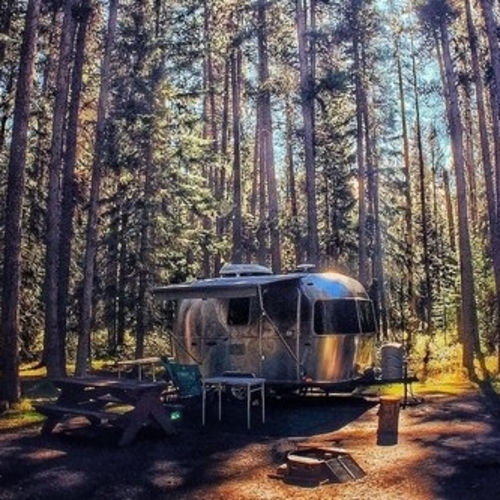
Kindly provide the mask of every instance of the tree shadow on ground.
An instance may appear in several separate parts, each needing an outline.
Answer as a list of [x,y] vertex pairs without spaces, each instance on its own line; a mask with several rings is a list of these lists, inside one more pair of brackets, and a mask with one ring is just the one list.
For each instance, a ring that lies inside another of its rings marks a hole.
[[481,393],[470,393],[452,397],[445,396],[427,405],[425,414],[416,413],[413,422],[415,426],[419,424],[431,424],[429,432],[416,433],[408,439],[420,445],[421,449],[430,451],[434,466],[427,472],[434,482],[436,498],[459,500],[494,498],[500,498],[500,441],[499,398],[493,389],[486,384],[481,387]]
[[307,398],[268,401],[265,424],[260,422],[260,406],[252,406],[252,429],[246,429],[246,405],[224,401],[223,418],[219,423],[216,408],[210,407],[206,426],[201,426],[201,407],[194,406],[184,415],[176,436],[166,436],[154,427],[143,428],[131,446],[124,448],[118,448],[119,430],[112,427],[83,425],[81,420],[76,419],[63,429],[59,428],[52,435],[44,436],[36,432],[23,432],[18,435],[0,434],[0,500],[106,498],[180,498],[199,486],[221,483],[226,480],[232,456],[241,452],[246,456],[251,467],[253,453],[267,454],[270,462],[283,460],[284,456],[272,456],[277,450],[285,452],[291,445],[290,438],[306,438],[320,433],[336,431],[356,419],[374,405],[361,399]]
[[268,399],[266,407],[266,420],[264,425],[261,420],[261,405],[253,405],[251,411],[251,429],[246,430],[246,405],[241,403],[229,401],[223,405],[221,422],[220,423],[214,407],[207,418],[207,428],[222,429],[229,431],[244,431],[253,436],[267,436],[277,438],[281,437],[298,436],[306,437],[335,431],[356,420],[377,403],[360,398],[326,396],[307,396],[303,397],[292,397],[281,399]]

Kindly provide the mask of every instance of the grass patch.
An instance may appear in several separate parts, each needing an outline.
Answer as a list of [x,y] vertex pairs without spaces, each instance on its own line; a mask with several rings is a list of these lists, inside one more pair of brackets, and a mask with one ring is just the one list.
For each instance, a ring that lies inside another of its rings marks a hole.
[[32,404],[32,400],[23,398],[20,402],[14,405],[2,414],[0,416],[0,429],[4,430],[20,430],[43,422],[45,418],[34,410]]
[[54,386],[46,379],[46,371],[44,367],[26,365],[21,368],[20,372],[22,397],[20,401],[12,406],[0,415],[0,429],[3,431],[15,431],[41,424],[46,418],[34,410],[33,405],[34,403],[51,400],[57,397],[58,392]]

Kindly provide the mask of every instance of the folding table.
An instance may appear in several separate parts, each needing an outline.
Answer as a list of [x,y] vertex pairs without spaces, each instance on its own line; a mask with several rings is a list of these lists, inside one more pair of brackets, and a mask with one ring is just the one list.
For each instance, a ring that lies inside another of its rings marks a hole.
[[219,422],[222,418],[222,393],[225,387],[242,387],[246,388],[247,418],[247,428],[250,429],[251,425],[251,408],[252,394],[256,392],[260,392],[262,415],[262,423],[265,422],[265,379],[252,377],[224,376],[216,376],[202,379],[202,424],[205,425],[206,417],[206,396],[208,388],[215,388],[218,393],[218,414]]

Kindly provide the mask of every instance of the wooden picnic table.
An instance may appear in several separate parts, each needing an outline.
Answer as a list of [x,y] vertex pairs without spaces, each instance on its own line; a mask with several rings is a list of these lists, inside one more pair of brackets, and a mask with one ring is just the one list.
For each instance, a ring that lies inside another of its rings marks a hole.
[[156,379],[156,366],[162,366],[162,362],[160,357],[147,357],[149,358],[144,358],[125,360],[121,360],[116,362],[116,366],[118,367],[118,377],[121,377],[122,370],[132,367],[136,367],[138,371],[138,379],[141,380],[143,379],[143,371],[144,367],[149,367],[151,371],[151,375],[154,382]]
[[170,418],[168,409],[163,406],[160,397],[162,392],[166,386],[166,382],[157,382],[121,379],[114,377],[105,377],[89,376],[87,377],[72,377],[60,378],[51,380],[60,391],[58,399],[53,403],[41,405],[35,405],[36,410],[48,417],[41,428],[44,434],[52,432],[56,426],[69,418],[77,416],[84,416],[93,424],[114,423],[124,427],[119,443],[122,446],[130,444],[134,439],[141,428],[150,421],[157,424],[168,434],[173,434],[175,430]]

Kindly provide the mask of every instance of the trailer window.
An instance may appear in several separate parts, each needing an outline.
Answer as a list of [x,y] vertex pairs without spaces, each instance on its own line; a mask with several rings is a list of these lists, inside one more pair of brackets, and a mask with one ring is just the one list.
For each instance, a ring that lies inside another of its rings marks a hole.
[[295,287],[273,286],[265,290],[263,304],[264,309],[271,319],[282,328],[289,328],[296,323],[297,319],[298,293],[300,293]]
[[340,299],[342,300],[323,300],[315,302],[314,311],[314,330],[316,334],[354,334],[360,332],[360,326],[358,320],[356,301],[354,300]]
[[362,332],[369,333],[376,332],[377,328],[376,327],[375,317],[371,301],[365,300],[367,301],[358,301],[358,306]]
[[248,325],[250,321],[250,298],[231,298],[229,301],[228,314],[227,321],[229,325]]

